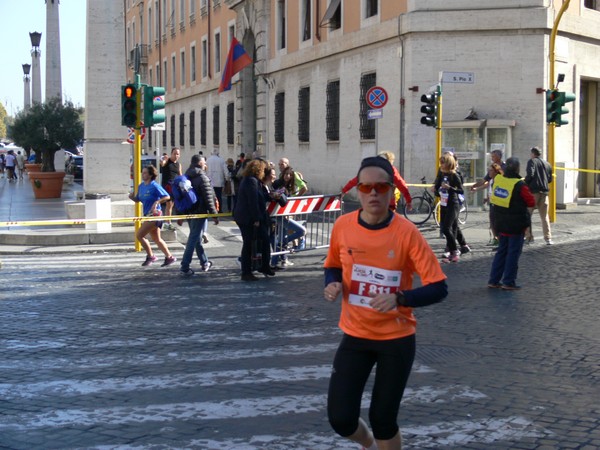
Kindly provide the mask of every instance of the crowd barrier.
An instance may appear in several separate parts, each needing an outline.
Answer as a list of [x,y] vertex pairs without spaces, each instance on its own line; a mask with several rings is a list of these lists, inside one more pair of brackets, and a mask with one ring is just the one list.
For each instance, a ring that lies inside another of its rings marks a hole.
[[267,210],[271,220],[272,234],[272,256],[276,256],[296,252],[328,247],[333,224],[342,213],[342,206],[341,195],[312,195],[314,196],[291,197],[285,205],[281,206],[276,202],[269,203]]

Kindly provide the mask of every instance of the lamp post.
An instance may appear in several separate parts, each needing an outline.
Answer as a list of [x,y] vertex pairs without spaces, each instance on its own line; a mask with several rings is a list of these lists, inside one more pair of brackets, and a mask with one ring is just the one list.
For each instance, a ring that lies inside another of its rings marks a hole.
[[30,77],[29,75],[31,66],[30,64],[22,64],[23,73],[24,73],[23,79],[24,85],[24,109],[26,110],[30,107],[31,103]]
[[32,103],[42,103],[41,86],[41,79],[40,58],[41,56],[40,45],[42,33],[38,32],[29,32],[32,48],[31,52],[32,58],[32,91],[31,95]]

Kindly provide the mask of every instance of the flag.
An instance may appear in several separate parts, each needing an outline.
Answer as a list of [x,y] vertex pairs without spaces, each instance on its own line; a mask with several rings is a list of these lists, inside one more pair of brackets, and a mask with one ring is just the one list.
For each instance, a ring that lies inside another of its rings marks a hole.
[[233,37],[223,72],[221,82],[218,91],[220,93],[231,89],[231,81],[233,76],[247,66],[252,63],[252,60],[243,47],[237,40],[235,37]]

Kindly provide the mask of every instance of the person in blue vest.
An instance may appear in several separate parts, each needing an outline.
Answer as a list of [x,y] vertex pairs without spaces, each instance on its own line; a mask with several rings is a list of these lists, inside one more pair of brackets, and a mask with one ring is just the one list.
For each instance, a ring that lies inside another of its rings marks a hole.
[[517,290],[521,288],[516,283],[519,259],[523,249],[525,230],[531,226],[531,217],[528,209],[536,203],[529,189],[519,174],[520,164],[518,158],[512,157],[506,160],[504,174],[498,174],[494,179],[494,183],[490,201],[494,206],[493,225],[498,235],[499,245],[493,261],[488,283],[488,288],[497,288],[507,290]]

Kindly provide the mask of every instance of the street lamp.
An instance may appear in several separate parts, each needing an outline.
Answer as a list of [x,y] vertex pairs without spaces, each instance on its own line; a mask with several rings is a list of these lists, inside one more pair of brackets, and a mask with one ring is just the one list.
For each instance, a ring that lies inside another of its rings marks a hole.
[[32,46],[33,47],[39,49],[42,34],[39,32],[31,32],[29,33]]
[[31,104],[30,82],[30,78],[29,73],[30,73],[31,65],[29,64],[22,64],[23,73],[24,73],[23,79],[24,85],[24,108],[25,110],[29,108]]

